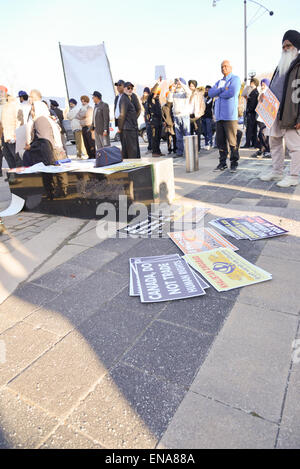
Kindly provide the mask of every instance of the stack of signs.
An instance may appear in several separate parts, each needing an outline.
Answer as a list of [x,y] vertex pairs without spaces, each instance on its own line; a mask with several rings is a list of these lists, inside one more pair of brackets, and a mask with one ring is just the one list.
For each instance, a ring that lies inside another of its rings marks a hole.
[[120,238],[125,237],[139,238],[162,237],[163,235],[163,227],[167,222],[167,220],[162,220],[159,218],[154,218],[150,216],[146,219],[138,222],[134,222],[131,224],[117,231]]
[[160,302],[195,297],[205,295],[205,289],[210,286],[198,275],[189,266],[178,254],[170,255],[130,259],[130,296],[140,296],[141,302],[146,303]]
[[214,220],[210,222],[214,227],[220,229],[225,233],[237,239],[241,239],[256,240],[274,237],[288,233],[288,231],[270,222],[259,216],[242,216],[235,218],[221,218]]
[[187,206],[179,207],[175,207],[175,211],[171,205],[170,209],[167,208],[161,211],[153,212],[148,217],[148,218],[141,221],[131,223],[118,231],[118,237],[130,237],[155,238],[167,236],[167,231],[169,230],[173,231],[179,227],[183,229],[185,225],[198,224],[209,210],[208,208],[202,208]]
[[209,228],[204,228],[201,230],[191,230],[168,233],[169,236],[172,240],[181,250],[185,254],[191,254],[211,250],[222,247],[226,248],[230,248],[236,251],[239,249],[214,230]]
[[272,275],[260,268],[252,264],[240,256],[230,248],[222,248],[195,254],[189,254],[183,257],[192,267],[205,277],[216,290],[220,292],[229,290],[265,281],[272,279]]

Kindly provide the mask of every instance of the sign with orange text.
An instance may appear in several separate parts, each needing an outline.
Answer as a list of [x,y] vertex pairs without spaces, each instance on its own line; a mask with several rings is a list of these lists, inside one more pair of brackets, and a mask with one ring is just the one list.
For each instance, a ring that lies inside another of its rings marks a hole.
[[276,119],[280,104],[280,103],[276,96],[272,92],[269,87],[263,95],[262,94],[263,98],[262,102],[259,102],[256,111],[269,129],[271,128]]

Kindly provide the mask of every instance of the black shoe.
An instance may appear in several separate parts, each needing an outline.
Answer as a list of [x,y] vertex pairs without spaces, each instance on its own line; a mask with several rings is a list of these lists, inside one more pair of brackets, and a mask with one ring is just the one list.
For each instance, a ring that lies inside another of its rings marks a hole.
[[223,171],[227,169],[228,169],[227,165],[219,164],[213,171],[215,172],[220,171],[222,172]]
[[267,158],[270,159],[271,157],[271,153],[269,152],[264,152],[263,154],[263,158]]
[[257,158],[257,157],[262,155],[262,151],[258,150],[258,151],[252,154],[251,157],[253,158]]
[[244,144],[246,145],[244,145],[240,148],[246,149],[250,149],[250,145]]
[[230,172],[233,173],[234,173],[238,170],[237,169],[238,166],[234,164],[232,164],[230,168]]

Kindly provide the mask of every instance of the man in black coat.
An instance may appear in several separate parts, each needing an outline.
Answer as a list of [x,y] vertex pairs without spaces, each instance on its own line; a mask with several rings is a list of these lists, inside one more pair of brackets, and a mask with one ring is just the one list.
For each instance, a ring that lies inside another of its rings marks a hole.
[[160,102],[160,80],[154,85],[148,98],[148,109],[150,116],[150,120],[152,131],[152,156],[155,157],[164,156],[160,149],[160,143],[162,132],[162,110]]
[[256,108],[258,103],[258,99],[259,93],[257,87],[259,86],[259,82],[257,78],[252,78],[250,82],[250,86],[252,90],[248,96],[247,101],[246,114],[247,118],[246,135],[246,139],[245,148],[253,147],[257,147],[257,119]]
[[[124,92],[121,97],[119,105],[120,109],[120,113],[118,119],[118,128],[120,133],[120,137],[122,145],[122,151],[123,159],[134,158],[140,158],[140,151],[138,139],[138,125],[137,120],[138,116],[136,99],[137,101],[138,99],[135,94],[133,97],[133,91],[134,85],[130,82],[126,82],[124,85]],[[142,107],[139,104],[139,113]]]
[[95,132],[95,142],[96,150],[110,145],[109,129],[110,117],[109,112],[109,108],[108,104],[103,102],[101,93],[97,91],[94,91],[93,96],[93,100],[95,104],[93,116],[93,121],[92,128]]

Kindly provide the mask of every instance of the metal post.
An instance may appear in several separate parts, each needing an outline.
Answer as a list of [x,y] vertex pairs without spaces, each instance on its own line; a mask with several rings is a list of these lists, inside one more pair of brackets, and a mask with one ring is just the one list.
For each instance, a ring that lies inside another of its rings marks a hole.
[[192,135],[190,136],[185,136],[184,139],[184,144],[186,163],[186,172],[191,172],[198,171],[199,169],[198,143],[198,135]]
[[62,53],[61,47],[61,43],[59,41],[59,47],[63,70],[65,83],[67,95],[68,101],[68,104],[70,99],[69,95],[67,83],[64,64]]

